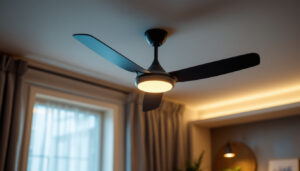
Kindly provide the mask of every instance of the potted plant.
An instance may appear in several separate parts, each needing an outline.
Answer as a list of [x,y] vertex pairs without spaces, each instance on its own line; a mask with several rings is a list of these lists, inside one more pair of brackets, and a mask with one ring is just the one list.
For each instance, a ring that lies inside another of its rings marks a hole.
[[224,169],[224,171],[241,171],[241,167],[237,167],[233,169],[227,168],[229,169]]
[[202,171],[202,169],[200,168],[202,160],[204,155],[204,151],[203,150],[199,157],[197,161],[192,164],[191,162],[187,161],[186,167],[186,171]]
[[[189,161],[186,162],[186,171],[202,171],[202,169],[200,168],[202,160],[204,155],[204,151],[203,150],[199,157],[197,161],[193,163],[192,163]],[[175,171],[179,171],[181,170],[177,170]]]

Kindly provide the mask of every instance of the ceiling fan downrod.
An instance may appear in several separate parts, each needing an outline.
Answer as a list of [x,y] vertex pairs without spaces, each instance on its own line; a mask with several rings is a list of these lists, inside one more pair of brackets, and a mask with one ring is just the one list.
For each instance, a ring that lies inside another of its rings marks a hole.
[[154,48],[154,59],[152,63],[148,69],[149,71],[154,72],[161,73],[165,73],[167,72],[163,69],[158,60],[158,47],[162,45],[166,40],[167,36],[167,31],[162,29],[156,28],[152,29],[150,29],[145,32],[146,39],[149,45],[153,46]]

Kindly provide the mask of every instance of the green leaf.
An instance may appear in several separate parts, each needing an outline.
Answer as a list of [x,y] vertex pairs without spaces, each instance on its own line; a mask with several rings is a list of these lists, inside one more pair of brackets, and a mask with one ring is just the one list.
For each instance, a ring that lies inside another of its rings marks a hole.
[[195,161],[192,165],[191,162],[187,161],[186,164],[186,171],[202,171],[202,169],[200,169],[201,164],[203,159],[204,153],[204,152],[203,150],[199,157],[197,161]]

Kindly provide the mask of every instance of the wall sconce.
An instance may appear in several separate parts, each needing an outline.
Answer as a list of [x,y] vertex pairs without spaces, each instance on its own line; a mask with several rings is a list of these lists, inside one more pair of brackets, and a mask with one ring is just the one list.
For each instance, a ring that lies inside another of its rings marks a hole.
[[225,158],[231,158],[235,157],[235,153],[232,152],[232,149],[230,143],[228,142],[226,146],[226,147],[224,155]]

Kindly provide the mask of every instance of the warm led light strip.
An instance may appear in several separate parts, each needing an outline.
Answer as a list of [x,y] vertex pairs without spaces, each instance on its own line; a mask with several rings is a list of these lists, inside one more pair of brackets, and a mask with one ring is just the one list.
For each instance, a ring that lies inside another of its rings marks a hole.
[[298,95],[300,96],[300,85],[296,85],[298,86],[295,86],[278,90],[262,93],[254,95],[247,96],[230,100],[226,100],[221,102],[210,104],[206,104],[197,109],[200,110],[205,110],[222,107],[231,105],[238,104],[244,102],[260,99],[270,97],[275,97],[279,95],[285,94],[293,92],[295,92],[299,91]]
[[207,119],[230,115],[240,113],[253,111],[280,106],[296,103],[300,102],[300,86],[298,85],[296,86],[290,87],[283,89],[268,92],[249,96],[239,98],[231,100],[224,101],[216,103],[205,105],[199,108],[200,119]]
[[201,115],[201,119],[207,119],[219,117],[224,116],[228,116],[228,115],[240,113],[245,112],[254,111],[262,109],[270,108],[272,107],[285,105],[295,103],[300,102],[300,97],[297,97],[299,98],[284,100],[276,102],[272,102],[264,104],[252,106],[241,108],[234,109],[226,111],[213,113],[206,113]]

